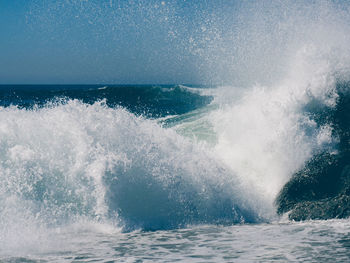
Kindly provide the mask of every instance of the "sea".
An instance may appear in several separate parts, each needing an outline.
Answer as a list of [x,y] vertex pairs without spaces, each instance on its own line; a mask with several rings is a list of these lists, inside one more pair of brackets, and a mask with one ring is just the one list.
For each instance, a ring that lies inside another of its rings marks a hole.
[[[250,89],[220,85],[0,85],[0,262],[350,262],[350,219],[341,219],[293,221],[288,218],[288,213],[278,214],[276,210],[276,198],[285,184],[317,154],[326,151],[336,156],[339,143],[338,127],[327,114],[337,108],[340,102],[349,97],[349,82],[319,69],[314,78],[291,77],[273,86],[254,85]],[[342,112],[343,120],[349,120],[349,112]]]

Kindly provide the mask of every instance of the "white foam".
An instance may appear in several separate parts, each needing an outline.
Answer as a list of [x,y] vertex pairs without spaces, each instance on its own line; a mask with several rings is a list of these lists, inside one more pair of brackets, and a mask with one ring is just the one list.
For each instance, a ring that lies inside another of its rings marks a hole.
[[[234,173],[204,145],[198,144],[178,134],[174,130],[163,128],[154,121],[137,117],[121,108],[113,109],[106,106],[104,101],[89,105],[76,100],[71,100],[31,110],[19,109],[15,107],[0,108],[1,127],[0,132],[0,198],[5,207],[0,212],[0,243],[9,248],[16,247],[16,235],[31,247],[45,239],[45,229],[58,227],[83,221],[109,223],[132,229],[136,227],[170,228],[192,223],[209,222],[239,222],[260,220],[267,217],[256,193],[246,192]],[[25,236],[15,234],[19,231]]]

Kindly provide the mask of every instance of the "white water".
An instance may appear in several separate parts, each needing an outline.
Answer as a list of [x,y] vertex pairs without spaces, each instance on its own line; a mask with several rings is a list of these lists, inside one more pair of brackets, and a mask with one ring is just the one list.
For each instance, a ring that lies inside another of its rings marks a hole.
[[263,214],[264,206],[260,209],[258,194],[242,189],[242,184],[231,170],[203,146],[198,145],[168,129],[161,128],[156,122],[136,117],[122,109],[110,109],[103,102],[87,105],[77,101],[69,101],[39,109],[28,110],[11,107],[0,109],[0,140],[1,150],[0,175],[1,179],[0,192],[2,205],[0,229],[1,235],[0,243],[3,248],[21,247],[25,244],[29,245],[47,228],[54,228],[82,221],[107,223],[129,229],[141,228],[150,229],[174,228],[194,223],[225,223],[256,222],[267,216]]
[[[3,207],[0,213],[0,243],[4,251],[16,251],[25,247],[28,251],[51,239],[49,232],[75,224],[106,224],[117,229],[169,229],[195,224],[229,224],[249,222],[267,222],[275,220],[273,201],[280,188],[290,177],[315,151],[331,146],[334,141],[329,126],[318,127],[303,111],[303,105],[315,98],[330,108],[336,96],[333,83],[324,85],[324,92],[315,94],[290,90],[287,94],[281,86],[271,89],[259,87],[246,92],[234,103],[220,102],[224,88],[208,91],[216,93],[214,102],[217,106],[200,118],[210,124],[216,137],[216,144],[211,144],[186,138],[175,132],[178,127],[165,129],[154,121],[137,117],[121,108],[113,109],[100,102],[90,105],[75,100],[49,105],[41,109],[28,110],[11,107],[0,109],[0,140],[1,152],[0,173],[1,179],[0,194]],[[312,87],[309,81],[306,87]]]
[[348,262],[350,258],[349,247],[350,240],[348,230],[350,225],[348,220],[329,220],[327,221],[315,221],[300,223],[289,223],[229,226],[198,226],[170,231],[143,232],[137,231],[126,233],[122,233],[106,225],[83,223],[60,229],[53,229],[38,236],[36,245],[29,248],[28,243],[23,243],[20,248],[13,251],[2,248],[0,258],[4,262],[22,261],[49,262],[93,261],[102,262],[108,261],[129,262],[141,261],[152,262],[201,262],[205,261],[218,262],[250,262],[255,261],[274,262],[331,262],[335,260],[339,262]]
[[[80,221],[108,223],[129,230],[140,228],[147,229],[163,229],[183,227],[189,224],[231,224],[236,223],[270,221],[275,219],[273,200],[283,185],[316,151],[332,147],[336,141],[330,125],[318,126],[304,110],[309,103],[316,103],[324,107],[333,107],[337,101],[336,81],[346,80],[349,75],[349,49],[343,42],[329,41],[320,46],[311,41],[300,48],[290,60],[288,74],[273,86],[256,85],[248,89],[225,87],[200,91],[215,96],[207,111],[199,111],[192,121],[183,123],[168,129],[162,127],[155,121],[137,117],[123,109],[110,109],[102,102],[89,105],[76,101],[53,104],[40,109],[27,110],[10,107],[0,109],[0,158],[0,194],[3,206],[0,216],[1,244],[5,247],[20,247],[38,233],[45,232],[45,228],[68,225]],[[208,143],[201,141],[203,129],[210,134]],[[190,132],[196,139],[187,138]]]
[[[64,253],[78,255],[81,249],[85,252],[100,245],[105,253],[93,252],[105,258],[113,245],[104,247],[103,242],[116,242],[114,238],[132,240],[127,249],[145,257],[152,246],[143,249],[143,243],[151,244],[164,235],[169,240],[180,235],[180,242],[198,242],[204,246],[217,242],[211,249],[226,247],[224,254],[232,249],[241,250],[248,260],[256,260],[260,254],[249,250],[254,243],[258,251],[260,243],[255,234],[259,232],[258,238],[271,240],[265,250],[274,249],[276,244],[282,245],[271,256],[289,251],[288,257],[279,260],[296,260],[290,247],[302,243],[305,259],[310,251],[316,256],[323,248],[333,244],[335,251],[346,257],[346,247],[332,241],[347,240],[346,229],[347,221],[333,222],[288,225],[281,228],[279,224],[254,226],[244,225],[223,228],[218,238],[204,227],[191,239],[175,231],[159,232],[137,243],[143,232],[121,234],[120,229],[154,229],[183,228],[191,224],[231,224],[249,222],[267,222],[276,220],[273,203],[274,198],[285,182],[318,150],[332,147],[336,140],[329,125],[319,126],[305,113],[304,108],[309,102],[316,102],[325,107],[333,107],[337,99],[335,84],[337,80],[348,79],[350,62],[348,13],[334,6],[328,1],[322,1],[322,5],[310,5],[291,22],[287,19],[284,23],[275,23],[284,30],[273,32],[271,41],[264,42],[269,36],[265,29],[255,36],[258,30],[269,28],[271,21],[267,21],[259,28],[259,12],[255,12],[251,26],[257,29],[241,41],[236,42],[240,58],[231,65],[231,56],[225,57],[227,48],[234,44],[227,38],[217,44],[208,45],[209,49],[194,50],[204,56],[205,65],[216,75],[215,68],[221,63],[219,77],[231,79],[241,74],[241,83],[262,82],[247,88],[224,87],[207,91],[214,95],[214,108],[199,117],[200,129],[207,129],[215,138],[209,143],[186,138],[192,125],[198,124],[198,119],[188,125],[184,134],[181,125],[166,129],[153,121],[140,118],[122,109],[110,109],[102,103],[87,105],[75,100],[34,110],[21,110],[14,107],[0,109],[0,195],[2,207],[0,214],[0,246],[2,255],[54,254],[59,259]],[[198,245],[189,255],[206,254]],[[316,250],[306,240],[314,234]],[[226,242],[231,242],[237,232],[243,234],[229,246]],[[102,236],[89,244],[86,238]],[[73,243],[63,244],[67,236]],[[224,232],[232,228],[228,239]],[[249,30],[245,28],[239,31],[242,35]],[[296,14],[299,5],[292,5]],[[278,47],[275,55],[275,44],[285,44]],[[284,38],[291,41],[290,45],[283,42]],[[340,234],[334,229],[340,224]],[[213,256],[205,259],[222,260]],[[92,227],[88,231],[83,226]],[[288,235],[299,239],[289,239]]]

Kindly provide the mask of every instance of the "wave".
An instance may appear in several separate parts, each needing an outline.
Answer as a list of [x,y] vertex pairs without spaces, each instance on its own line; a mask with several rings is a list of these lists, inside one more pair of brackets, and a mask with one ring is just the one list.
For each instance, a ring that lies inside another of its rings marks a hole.
[[89,105],[76,100],[70,100],[63,104],[28,110],[15,107],[1,108],[0,113],[2,121],[0,127],[1,161],[0,165],[1,177],[0,191],[3,208],[0,213],[2,229],[8,228],[7,224],[12,224],[19,218],[49,226],[58,226],[83,218],[113,222],[124,226],[124,229],[166,229],[198,223],[225,223],[258,222],[263,220],[256,205],[259,201],[254,195],[245,193],[240,187],[240,183],[231,171],[205,147],[195,144],[171,130],[162,128],[154,121],[138,117],[121,108],[109,108],[103,101]]
[[[0,233],[14,233],[8,230],[30,225],[44,227],[56,227],[81,221],[110,223],[127,230],[139,229],[150,230],[184,227],[189,224],[226,224],[267,222],[275,219],[274,200],[283,185],[315,155],[326,152],[336,155],[336,149],[349,149],[347,137],[339,141],[339,136],[348,136],[349,132],[347,110],[348,84],[339,84],[335,88],[331,85],[325,85],[325,93],[300,92],[290,90],[286,93],[283,85],[270,90],[260,86],[244,92],[232,102],[220,97],[225,91],[226,87],[202,91],[215,97],[210,105],[184,114],[167,118],[151,119],[136,115],[121,107],[109,107],[104,100],[90,104],[74,99],[52,102],[40,107],[24,108],[13,106],[0,108],[1,123],[0,128],[0,172],[1,178],[0,195],[3,208],[0,214],[1,222]],[[337,111],[343,114],[341,119],[331,118]]]
[[[83,220],[110,223],[127,230],[139,229],[150,230],[179,228],[191,224],[224,224],[268,222],[276,218],[275,200],[277,196],[277,209],[281,214],[300,205],[299,213],[312,213],[304,207],[312,200],[326,202],[341,192],[347,194],[349,188],[331,188],[332,194],[322,190],[331,180],[337,187],[343,182],[342,171],[348,164],[348,97],[350,70],[350,60],[348,16],[345,12],[335,14],[336,9],[329,7],[330,3],[325,0],[326,12],[321,13],[327,18],[337,17],[330,25],[318,16],[309,23],[276,23],[279,27],[294,28],[292,48],[278,48],[278,55],[283,54],[282,70],[276,70],[278,77],[271,79],[270,83],[245,86],[221,86],[214,88],[174,86],[129,86],[83,89],[76,87],[60,87],[44,90],[37,87],[13,87],[10,93],[1,88],[0,127],[0,198],[3,207],[0,213],[0,236],[7,237],[26,226],[55,227]],[[335,179],[332,171],[316,183],[312,180],[322,173],[319,158],[327,167],[329,157],[341,162],[340,168],[334,167],[338,175]],[[264,75],[275,58],[266,57],[268,64],[253,50],[249,57],[265,67],[258,75]],[[306,174],[311,180],[311,188],[297,193],[297,203],[292,188],[310,185],[309,181],[300,181]],[[245,63],[237,72],[258,81],[255,70],[249,71]],[[280,203],[280,196],[286,196],[285,203]],[[274,49],[270,48],[266,54],[273,53]],[[244,51],[250,46],[245,47],[237,46]]]
[[109,85],[101,87],[101,85],[31,85],[30,87],[26,85],[2,85],[0,88],[0,106],[6,107],[13,105],[23,108],[30,109],[34,107],[44,107],[49,103],[56,102],[63,102],[70,99],[76,99],[88,104],[92,104],[98,101],[104,100],[109,107],[116,107],[121,106],[137,115],[142,115],[151,118],[157,118],[181,114],[191,111],[211,103],[212,97],[199,94],[198,88],[183,86],[185,85]]
[[[24,99],[26,105],[0,107],[0,173],[1,177],[0,192],[3,209],[0,213],[1,221],[1,232],[5,233],[12,229],[23,226],[23,220],[29,224],[45,226],[58,226],[85,220],[96,222],[109,222],[127,230],[140,229],[151,230],[183,227],[189,224],[224,224],[268,222],[276,218],[274,200],[284,185],[316,155],[325,152],[335,154],[345,141],[338,133],[348,134],[347,114],[341,119],[332,118],[332,114],[340,109],[345,110],[349,87],[345,74],[338,75],[344,68],[340,58],[330,60],[327,52],[320,56],[320,50],[310,46],[297,53],[289,75],[282,82],[270,87],[257,85],[249,89],[227,87],[207,88],[196,88],[192,91],[182,87],[139,87],[135,90],[112,88],[101,90],[95,89],[96,95],[88,96],[86,90],[52,91],[54,100],[47,103],[48,94],[41,96],[41,104],[37,105],[34,99]],[[178,107],[175,116],[169,113],[150,115],[130,112],[127,107],[107,103],[117,93],[130,92],[139,94],[152,93],[149,98],[157,103],[153,108],[163,108],[158,96],[170,93],[171,104],[188,96],[189,107]],[[58,99],[57,94],[64,95],[65,99]],[[98,102],[99,96],[105,96],[104,100]],[[74,96],[83,98],[78,101]]]

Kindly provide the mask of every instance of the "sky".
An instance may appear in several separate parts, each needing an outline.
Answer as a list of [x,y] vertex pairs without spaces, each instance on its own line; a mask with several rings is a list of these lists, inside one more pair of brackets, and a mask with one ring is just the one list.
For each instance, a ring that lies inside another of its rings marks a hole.
[[350,4],[348,0],[324,0],[314,1],[292,0],[192,0],[59,0],[0,0],[0,84],[218,84],[251,85],[251,83],[273,83],[277,76],[282,76],[287,68],[289,56],[308,43],[328,42],[334,32],[347,32],[350,24]]
[[235,8],[235,1],[127,1],[105,0],[98,1],[80,0],[47,1],[31,0],[0,0],[0,84],[46,84],[125,83],[133,84],[164,83],[206,83],[205,54],[206,45],[220,34],[214,25],[217,13],[222,13],[226,8]]

